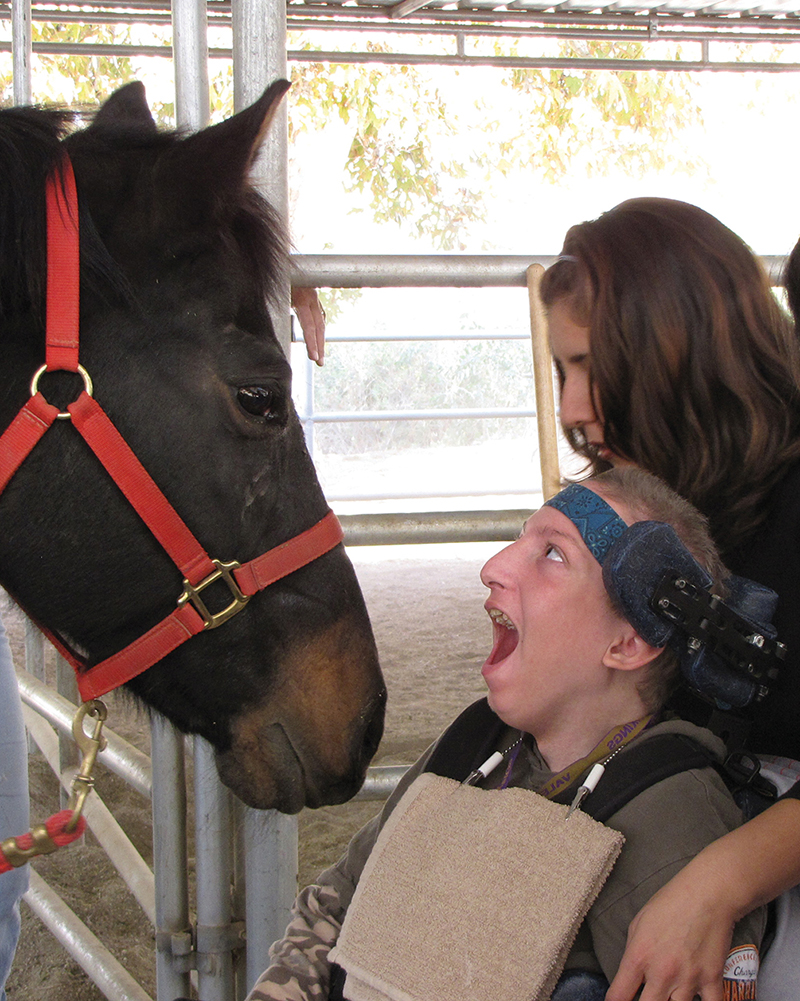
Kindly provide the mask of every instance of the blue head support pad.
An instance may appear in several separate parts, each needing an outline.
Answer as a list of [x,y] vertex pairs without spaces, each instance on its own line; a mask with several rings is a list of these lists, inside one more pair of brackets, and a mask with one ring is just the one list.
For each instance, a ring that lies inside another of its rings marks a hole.
[[[754,636],[765,642],[776,634],[770,623],[778,599],[773,591],[739,577],[727,578],[731,593],[726,605],[710,593],[712,578],[688,551],[673,528],[663,522],[644,521],[628,526],[612,507],[595,492],[579,484],[572,484],[545,503],[566,515],[578,529],[584,542],[601,565],[605,589],[640,635],[655,648],[669,645],[679,653],[683,674],[693,689],[727,707],[743,707],[766,693],[766,685],[756,683],[750,655],[762,652],[764,644],[756,650]],[[719,628],[713,623],[721,617],[724,624]],[[765,672],[774,678],[774,667]]]

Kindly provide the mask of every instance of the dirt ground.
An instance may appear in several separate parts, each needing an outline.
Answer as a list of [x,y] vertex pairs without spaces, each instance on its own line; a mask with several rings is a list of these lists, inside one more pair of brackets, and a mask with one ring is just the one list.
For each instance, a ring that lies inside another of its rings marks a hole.
[[[351,550],[373,623],[389,693],[385,737],[374,764],[400,764],[412,762],[460,709],[484,692],[479,668],[488,653],[491,631],[482,605],[486,592],[478,579],[478,569],[495,548],[472,545],[456,547],[429,547],[376,550]],[[83,843],[35,861],[35,868],[155,999],[155,966],[152,928],[90,834]],[[103,995],[23,903],[23,929],[16,959],[7,987],[9,1001],[103,1001]],[[313,880],[317,872],[340,855],[351,835],[379,809],[379,803],[359,803],[301,813],[299,820],[301,886]],[[152,863],[151,829],[148,804],[109,772],[98,774],[97,790],[144,857]],[[36,754],[30,761],[32,822],[40,822],[56,810],[56,783],[46,763]],[[119,699],[110,699],[109,726],[149,753],[147,718]],[[4,595],[0,606],[11,635],[15,658],[22,656],[21,628],[18,613],[6,607]]]

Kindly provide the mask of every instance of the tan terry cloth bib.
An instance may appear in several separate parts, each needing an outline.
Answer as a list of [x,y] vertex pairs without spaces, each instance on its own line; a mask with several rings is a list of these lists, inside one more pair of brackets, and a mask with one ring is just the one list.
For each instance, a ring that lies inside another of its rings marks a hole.
[[352,1001],[546,1001],[552,993],[578,929],[606,879],[624,843],[624,837],[576,810],[566,822],[567,808],[525,789],[482,790],[427,772],[416,779],[388,819],[365,866],[331,958],[347,972],[345,996]]

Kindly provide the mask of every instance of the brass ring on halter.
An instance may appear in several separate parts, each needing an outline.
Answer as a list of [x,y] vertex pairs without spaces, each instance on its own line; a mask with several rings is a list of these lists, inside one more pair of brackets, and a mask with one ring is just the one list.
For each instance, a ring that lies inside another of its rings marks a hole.
[[[80,375],[83,380],[85,391],[90,398],[93,394],[93,384],[91,378],[86,370],[82,365],[78,364],[76,372]],[[35,372],[31,382],[31,396],[35,396],[38,391],[38,383],[41,376],[47,371],[48,367],[46,363]],[[66,411],[62,411],[57,414],[57,419],[71,419],[70,413]]]

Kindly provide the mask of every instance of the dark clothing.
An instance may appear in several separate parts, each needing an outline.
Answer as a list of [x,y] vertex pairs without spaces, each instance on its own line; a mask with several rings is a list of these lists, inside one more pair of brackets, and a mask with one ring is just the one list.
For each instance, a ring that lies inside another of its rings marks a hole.
[[[775,489],[768,502],[769,514],[757,533],[739,548],[723,554],[726,566],[733,573],[753,580],[774,590],[780,596],[774,622],[778,637],[789,649],[779,679],[766,699],[755,708],[747,730],[745,746],[754,753],[775,755],[800,760],[800,463],[798,461]],[[668,704],[683,717],[725,735],[718,724],[710,720],[711,709],[697,697],[683,690]],[[785,796],[800,798],[800,783]]]
[[800,760],[800,591],[800,463],[797,463],[775,490],[770,500],[767,519],[755,536],[739,549],[725,555],[726,564],[733,573],[752,579],[773,589],[779,596],[775,622],[779,638],[789,649],[778,683],[762,705],[758,707],[747,742],[749,748],[758,753],[773,754]]

